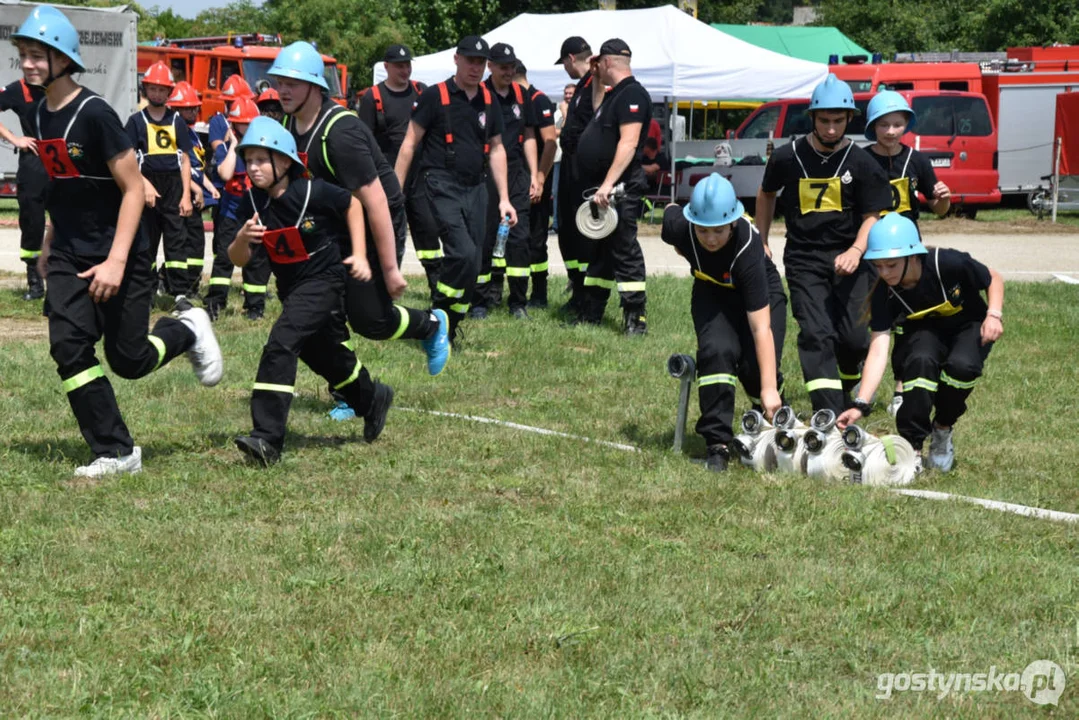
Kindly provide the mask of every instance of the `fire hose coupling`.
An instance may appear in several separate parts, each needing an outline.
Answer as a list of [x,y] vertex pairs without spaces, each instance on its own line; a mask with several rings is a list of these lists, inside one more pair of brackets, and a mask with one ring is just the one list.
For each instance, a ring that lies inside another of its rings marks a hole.
[[861,449],[873,438],[863,429],[860,426],[852,424],[843,431],[842,438],[847,449],[856,451]]
[[775,440],[777,447],[784,452],[792,453],[796,449],[798,437],[788,429],[781,429],[776,431]]
[[758,435],[767,428],[767,422],[761,412],[754,410],[748,410],[743,415],[741,421],[741,425],[743,432],[749,435]]
[[695,377],[696,373],[695,362],[692,356],[685,354],[677,353],[671,355],[667,362],[667,371],[672,378],[679,379],[688,377],[691,382]]
[[837,418],[835,412],[829,409],[823,409],[816,412],[811,419],[811,427],[823,434],[830,432],[835,426]]
[[826,435],[816,428],[812,428],[803,435],[803,441],[808,451],[812,453],[819,453],[823,448],[826,442]]
[[793,410],[790,406],[782,406],[775,414],[773,418],[773,425],[778,429],[792,429],[796,427],[797,423],[797,418]]

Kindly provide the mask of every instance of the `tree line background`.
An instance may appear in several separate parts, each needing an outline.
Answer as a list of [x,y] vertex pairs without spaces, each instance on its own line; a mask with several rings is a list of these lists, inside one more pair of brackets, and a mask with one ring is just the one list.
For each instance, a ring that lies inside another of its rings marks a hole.
[[[247,0],[236,0],[187,20],[171,11],[118,0],[67,0],[70,5],[128,5],[139,14],[139,40],[249,32],[279,32],[287,43],[299,39],[316,42],[320,50],[348,65],[355,91],[371,82],[371,69],[390,43],[404,43],[419,55],[453,46],[461,35],[483,33],[515,17],[523,8],[516,0],[266,0],[260,7]],[[998,51],[1008,47],[1079,42],[1079,20],[1075,0],[911,0],[895,3],[890,0],[818,0],[812,3],[819,16],[816,24],[834,26],[867,50],[884,53],[886,58],[896,51]],[[699,0],[698,18],[707,23],[791,23],[794,0]],[[556,13],[595,9],[596,0],[532,0],[526,7],[530,13]],[[660,5],[659,0],[617,0],[620,10]]]

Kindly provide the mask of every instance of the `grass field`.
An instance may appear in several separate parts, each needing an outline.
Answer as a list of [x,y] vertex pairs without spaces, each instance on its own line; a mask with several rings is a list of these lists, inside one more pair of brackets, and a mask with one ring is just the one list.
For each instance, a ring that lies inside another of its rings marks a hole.
[[[611,307],[606,328],[563,328],[547,314],[521,325],[502,312],[466,327],[466,340],[442,378],[427,378],[421,351],[406,343],[360,344],[360,356],[374,375],[396,387],[398,406],[479,415],[639,446],[639,453],[419,413],[393,411],[382,439],[365,446],[358,424],[331,422],[324,382],[301,368],[284,460],[268,471],[242,465],[230,438],[249,429],[248,395],[268,325],[227,316],[217,326],[226,356],[226,379],[214,389],[199,387],[183,357],[146,380],[115,383],[128,425],[145,452],[143,474],[104,482],[74,482],[70,470],[88,458],[49,357],[44,325],[11,288],[0,291],[0,715],[6,716],[272,717],[441,716],[591,717],[948,717],[1077,716],[1079,687],[1067,687],[1058,706],[1036,707],[1020,692],[894,693],[889,701],[876,699],[882,672],[1019,673],[1033,660],[1053,660],[1079,686],[1078,528],[956,504],[901,498],[882,490],[755,474],[740,467],[720,477],[671,452],[677,385],[663,370],[670,352],[694,350],[687,279],[649,279],[649,337],[633,342],[619,337]],[[1079,304],[1069,286],[1015,283],[1007,287],[1006,332],[956,434],[960,465],[952,475],[925,474],[915,486],[1079,513],[1073,421],[1079,411],[1074,350],[1079,342]],[[808,410],[793,347],[793,324],[784,361],[792,405]],[[406,302],[420,306],[422,281],[414,279]],[[871,416],[870,429],[885,430],[890,419],[882,412]],[[703,444],[694,436],[690,454],[703,456]]]

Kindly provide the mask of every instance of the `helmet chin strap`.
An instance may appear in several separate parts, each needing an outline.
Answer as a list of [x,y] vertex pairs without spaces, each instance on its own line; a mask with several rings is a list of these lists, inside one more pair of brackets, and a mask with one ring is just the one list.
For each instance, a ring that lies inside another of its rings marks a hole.
[[897,284],[900,288],[901,287],[909,268],[910,261],[910,257],[909,255],[905,257],[904,268],[903,272]]
[[157,101],[151,100],[148,96],[147,98],[148,104],[156,108],[164,107],[166,103],[163,101]]
[[843,136],[841,136],[835,140],[830,142],[824,140],[814,126],[813,134],[819,144],[824,148],[834,150],[839,143],[843,140]]

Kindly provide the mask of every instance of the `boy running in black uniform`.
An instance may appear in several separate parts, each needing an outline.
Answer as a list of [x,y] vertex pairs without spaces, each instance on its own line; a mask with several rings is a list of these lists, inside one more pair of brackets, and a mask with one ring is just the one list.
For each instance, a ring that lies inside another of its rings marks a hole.
[[856,111],[850,87],[832,74],[814,90],[809,108],[814,130],[809,134],[777,149],[769,159],[757,198],[757,223],[765,245],[776,205],[776,194],[783,189],[780,200],[787,231],[784,263],[794,317],[799,323],[798,349],[805,383],[814,410],[830,409],[838,414],[847,407],[849,394],[861,377],[861,365],[868,347],[868,334],[861,310],[875,274],[872,267],[862,260],[870,227],[891,204],[891,192],[883,171],[866,153],[844,137],[848,122]]
[[181,295],[188,290],[188,239],[184,220],[192,213],[190,153],[192,149],[186,125],[166,104],[174,85],[168,66],[163,62],[157,62],[148,69],[142,80],[148,106],[130,117],[125,128],[135,148],[144,179],[145,205],[141,223],[149,243],[151,261],[156,264],[158,248],[164,237],[164,262],[163,285],[166,295]]
[[46,87],[46,96],[34,104],[31,129],[50,180],[46,204],[53,225],[44,242],[38,269],[48,280],[50,350],[78,425],[95,458],[89,465],[76,468],[76,476],[92,477],[141,471],[141,454],[121,416],[111,384],[95,354],[95,344],[104,336],[105,354],[112,372],[129,380],[144,377],[186,351],[203,386],[215,385],[222,376],[222,357],[205,311],[186,305],[178,307],[177,318],[161,318],[148,335],[148,324],[156,278],[151,270],[147,244],[138,224],[144,201],[143,183],[131,142],[114,110],[99,96],[77,84],[70,75],[83,71],[78,32],[62,13],[50,6],[37,6],[11,39],[16,40],[26,82]]
[[[359,202],[346,190],[318,179],[307,179],[291,134],[271,118],[257,118],[251,123],[240,145],[254,190],[247,193],[239,211],[244,221],[228,252],[234,263],[242,268],[250,257],[252,243],[264,247],[275,275],[282,302],[282,312],[273,327],[262,354],[252,397],[253,433],[236,438],[237,447],[255,461],[267,466],[277,461],[282,450],[299,359],[328,381],[365,420],[364,439],[372,443],[382,432],[393,397],[391,387],[375,382],[348,347],[349,334],[340,310],[346,272],[361,281],[372,275],[364,247],[364,214]],[[349,255],[342,261],[342,244],[349,248]]]

